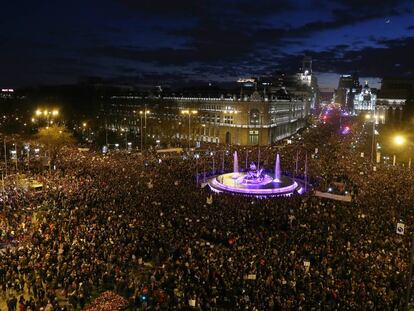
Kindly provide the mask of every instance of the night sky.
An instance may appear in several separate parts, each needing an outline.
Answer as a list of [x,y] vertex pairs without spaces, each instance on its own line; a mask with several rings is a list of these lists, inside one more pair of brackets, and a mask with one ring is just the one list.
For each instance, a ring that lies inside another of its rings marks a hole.
[[348,0],[333,1],[325,0],[292,1],[282,0],[119,0],[23,1],[2,1],[0,23],[0,87],[16,87],[49,84],[73,83],[89,77],[101,77],[110,81],[136,83],[183,83],[189,81],[231,81],[237,78],[297,69],[304,54],[313,56],[315,69],[321,87],[336,87],[338,75],[357,71],[363,79],[367,78],[374,87],[383,75],[412,75],[414,68],[414,1]]

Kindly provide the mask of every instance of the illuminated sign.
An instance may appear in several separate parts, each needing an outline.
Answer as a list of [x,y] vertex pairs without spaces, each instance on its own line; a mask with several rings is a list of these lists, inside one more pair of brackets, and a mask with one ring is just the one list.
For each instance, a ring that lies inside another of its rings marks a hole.
[[249,78],[241,78],[236,81],[239,83],[249,83],[249,82],[251,83],[255,83],[255,79]]

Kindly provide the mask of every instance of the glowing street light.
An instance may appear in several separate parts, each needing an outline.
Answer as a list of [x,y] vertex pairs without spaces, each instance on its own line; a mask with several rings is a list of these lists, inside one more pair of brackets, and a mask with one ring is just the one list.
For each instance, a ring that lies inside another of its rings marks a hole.
[[144,118],[145,125],[144,127],[146,130],[146,119],[148,114],[150,114],[150,111],[146,109],[143,111],[139,111],[140,117],[140,133],[141,143],[140,141],[141,149],[141,153],[143,150],[143,116]]
[[400,135],[396,135],[394,138],[394,143],[399,146],[401,146],[405,144],[406,142],[406,140],[404,136]]
[[190,150],[190,144],[191,126],[191,115],[195,115],[199,112],[196,110],[192,110],[186,109],[188,110],[182,110],[181,113],[182,114],[188,115],[188,147],[189,152]]
[[[405,145],[407,143],[406,138],[402,135],[399,134],[393,137],[393,142],[395,145],[400,147]],[[393,166],[397,165],[396,164],[396,156],[394,153],[393,158]],[[410,157],[409,164],[409,169],[411,166],[411,159]]]
[[39,109],[38,108],[35,112],[35,115],[39,118],[43,116],[47,121],[47,125],[53,124],[53,121],[50,119],[59,115],[59,111],[56,109],[54,109],[50,111],[46,109],[45,110]]

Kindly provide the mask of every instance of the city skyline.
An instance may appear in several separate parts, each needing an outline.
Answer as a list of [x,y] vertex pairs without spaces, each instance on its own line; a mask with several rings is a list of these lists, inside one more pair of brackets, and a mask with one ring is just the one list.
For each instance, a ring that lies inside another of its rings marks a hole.
[[63,3],[45,2],[38,4],[27,1],[3,3],[3,11],[7,13],[0,22],[4,31],[1,37],[2,44],[0,64],[3,74],[0,80],[1,87],[18,87],[38,85],[74,83],[87,77],[98,77],[115,82],[156,84],[219,81],[233,81],[237,78],[271,74],[276,71],[297,71],[303,54],[313,57],[313,68],[322,88],[335,88],[340,74],[358,72],[362,80],[369,80],[371,86],[378,87],[380,79],[385,75],[412,76],[413,61],[409,53],[414,44],[413,4],[408,1],[381,1],[381,6],[375,1],[279,1],[259,0],[254,3],[246,1],[206,1],[201,4],[190,0],[171,2],[163,0],[137,2],[126,0],[98,2],[94,0],[86,3],[77,1]]

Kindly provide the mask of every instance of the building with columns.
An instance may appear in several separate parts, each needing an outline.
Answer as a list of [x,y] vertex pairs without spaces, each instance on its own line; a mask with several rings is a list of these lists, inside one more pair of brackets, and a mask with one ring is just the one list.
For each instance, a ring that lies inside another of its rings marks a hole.
[[122,132],[130,137],[143,136],[147,139],[159,140],[161,142],[190,141],[194,145],[199,142],[232,144],[241,145],[268,145],[277,142],[294,134],[306,125],[311,110],[311,106],[315,105],[318,98],[318,87],[316,77],[312,76],[311,58],[305,58],[298,74],[283,74],[257,78],[239,79],[236,87],[224,89],[217,88],[209,84],[203,87],[188,89],[170,90],[159,87],[154,91],[144,93],[129,91],[110,96],[102,96],[100,100],[102,125],[107,131]]
[[376,102],[377,96],[375,92],[369,87],[368,82],[369,81],[365,81],[365,86],[361,88],[358,92],[354,94],[353,103],[353,108],[356,113],[367,111],[375,111],[376,109]]
[[[243,145],[268,145],[290,136],[305,126],[309,112],[309,101],[291,97],[286,90],[282,90],[266,98],[257,91],[249,95],[245,95],[241,98],[236,96],[199,97],[193,96],[178,96],[148,97],[137,95],[119,95],[101,99],[102,105],[103,119],[108,130],[128,132],[140,136],[141,126],[140,122],[146,122],[147,135],[151,138],[162,141],[187,140],[190,136],[190,141],[197,142],[219,143]],[[145,121],[139,111],[149,111]]]
[[413,107],[414,103],[414,78],[384,78],[382,81],[381,89],[378,95],[376,106],[377,106],[377,110],[383,114],[387,123],[392,123],[397,124],[414,117],[414,111]]

